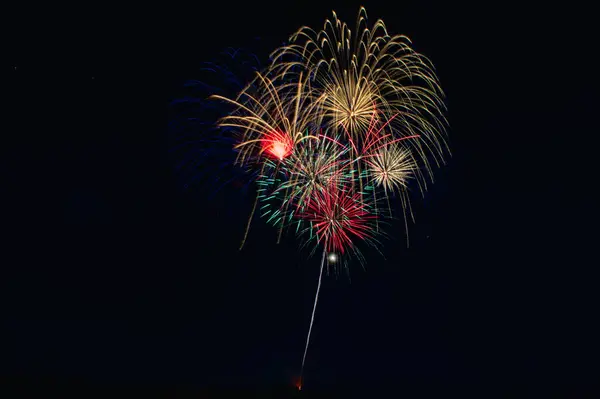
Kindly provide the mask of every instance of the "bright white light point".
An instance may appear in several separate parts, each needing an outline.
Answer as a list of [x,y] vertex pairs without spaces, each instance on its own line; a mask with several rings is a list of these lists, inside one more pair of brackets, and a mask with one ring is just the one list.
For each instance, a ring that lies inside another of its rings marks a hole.
[[329,253],[327,258],[328,260],[328,262],[333,263],[337,262],[338,258],[337,254],[332,252],[333,253]]

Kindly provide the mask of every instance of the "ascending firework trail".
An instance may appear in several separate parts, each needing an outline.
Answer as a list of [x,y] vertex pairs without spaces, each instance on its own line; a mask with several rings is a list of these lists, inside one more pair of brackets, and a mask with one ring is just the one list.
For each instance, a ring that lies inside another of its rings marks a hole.
[[311,332],[314,320],[314,317],[318,300],[320,287],[322,278],[322,274],[325,261],[326,250],[324,249],[321,263],[318,282],[312,314],[304,353],[302,363],[300,375],[300,380],[298,386],[300,390],[302,386],[302,382],[303,372],[305,361],[310,339]]

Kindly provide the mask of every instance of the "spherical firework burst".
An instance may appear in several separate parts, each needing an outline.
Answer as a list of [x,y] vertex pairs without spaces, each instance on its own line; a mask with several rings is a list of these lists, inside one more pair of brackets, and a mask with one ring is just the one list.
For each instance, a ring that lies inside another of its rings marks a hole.
[[401,147],[397,144],[393,144],[380,149],[369,158],[366,159],[369,169],[370,174],[375,184],[384,188],[384,190],[392,192],[398,190],[407,188],[408,181],[413,175],[416,165],[409,150]]
[[311,226],[311,236],[323,245],[324,251],[338,253],[342,256],[349,251],[359,255],[355,245],[358,240],[374,244],[376,231],[374,225],[376,215],[372,213],[368,204],[363,201],[360,193],[354,192],[348,187],[331,185],[328,189],[316,192],[314,198],[308,205],[306,211],[299,216],[310,222]]
[[373,154],[365,158],[365,162],[368,166],[369,178],[376,187],[383,188],[389,212],[392,214],[392,209],[389,198],[390,194],[397,194],[401,203],[406,233],[407,246],[409,242],[407,216],[407,212],[414,219],[411,208],[408,193],[408,181],[413,178],[416,167],[412,154],[408,149],[401,147],[401,143],[397,142],[382,147]]

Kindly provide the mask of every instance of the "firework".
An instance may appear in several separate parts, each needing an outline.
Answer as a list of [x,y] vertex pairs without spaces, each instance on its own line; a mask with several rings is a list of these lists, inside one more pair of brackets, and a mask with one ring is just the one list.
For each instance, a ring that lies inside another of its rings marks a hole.
[[315,241],[322,244],[323,250],[317,288],[303,357],[298,388],[301,389],[301,382],[318,300],[325,261],[329,264],[338,264],[338,254],[342,256],[350,250],[359,260],[363,258],[355,243],[362,241],[376,246],[378,242],[375,237],[378,232],[374,224],[377,218],[375,214],[371,212],[370,207],[364,202],[361,194],[353,191],[350,187],[332,182],[327,189],[316,191],[313,199],[307,206],[305,212],[301,213],[300,217],[307,220],[310,224],[304,231],[310,235],[308,242]]
[[321,136],[317,142],[309,141],[296,156],[287,162],[287,167],[289,178],[278,190],[288,192],[287,199],[288,202],[294,202],[296,208],[304,208],[310,203],[316,193],[325,191],[331,184],[337,184],[344,179],[343,172],[347,169],[348,161],[343,157],[347,152],[348,148],[338,143],[340,142]]
[[327,190],[318,191],[313,199],[309,204],[306,211],[300,216],[310,222],[311,228],[315,233],[313,237],[322,244],[325,251],[343,254],[350,250],[356,253],[355,241],[364,241],[375,244],[374,235],[375,237],[374,221],[376,217],[370,210],[369,206],[362,200],[360,193],[354,192],[348,187],[331,184]]
[[360,8],[354,33],[333,12],[333,20],[326,20],[323,29],[317,32],[307,27],[302,28],[290,37],[290,44],[273,51],[270,75],[288,79],[295,74],[302,73],[309,76],[315,88],[325,94],[321,117],[328,126],[343,130],[351,141],[357,144],[364,140],[372,116],[375,110],[386,120],[393,118],[392,131],[395,136],[419,135],[422,139],[411,142],[412,150],[431,175],[430,155],[439,166],[448,150],[446,142],[443,94],[431,63],[426,57],[413,50],[410,40],[404,35],[389,36],[382,20],[378,20],[369,29],[365,8]]
[[[365,8],[360,9],[354,34],[333,12],[333,20],[327,20],[322,30],[317,32],[305,26],[291,36],[289,45],[281,47],[272,53],[272,65],[263,73],[258,73],[253,82],[234,99],[218,96],[213,96],[236,106],[236,110],[221,120],[220,126],[238,129],[242,137],[236,146],[239,151],[238,162],[260,167],[259,192],[252,216],[260,198],[279,203],[262,205],[263,215],[281,227],[298,213],[297,204],[307,205],[317,195],[325,190],[323,183],[327,181],[334,169],[349,174],[353,191],[376,208],[377,196],[385,197],[389,205],[389,195],[400,192],[405,211],[408,201],[405,193],[408,176],[416,178],[422,192],[426,187],[423,170],[431,176],[430,157],[439,165],[446,150],[443,94],[432,66],[427,58],[413,50],[409,39],[402,35],[389,36],[381,19],[369,28]],[[317,149],[315,143],[329,140],[336,141],[343,150],[333,151],[329,148]],[[384,191],[380,194],[372,187],[370,194],[374,199],[363,198],[369,184]],[[325,136],[314,133],[325,128]]]
[[265,204],[261,207],[263,211],[262,216],[268,216],[268,222],[281,226],[286,222],[297,222],[297,230],[303,219],[297,218],[292,221],[293,216],[307,207],[313,199],[317,192],[327,190],[331,184],[339,184],[349,179],[350,162],[345,156],[349,149],[338,141],[324,135],[319,135],[317,139],[308,140],[301,145],[289,156],[279,162],[272,160],[266,160],[262,175],[257,180],[259,195]]
[[[318,109],[322,102],[323,96],[317,98],[311,89],[309,82],[300,75],[298,80],[294,82],[287,82],[277,79],[273,80],[258,72],[255,79],[234,99],[218,95],[211,96],[212,99],[221,100],[234,106],[234,111],[220,120],[219,124],[220,128],[230,128],[237,129],[241,138],[239,142],[234,148],[239,151],[236,163],[254,166],[259,165],[261,171],[259,174],[263,176],[268,158],[274,159],[280,162],[290,156],[304,140],[317,139],[315,135],[310,134],[311,130],[315,130],[321,121],[314,117],[319,114]],[[251,212],[248,221],[240,248],[242,248],[246,240],[259,198],[260,192],[256,198]]]
[[390,191],[392,192],[407,188],[408,180],[412,177],[416,165],[409,150],[401,147],[397,144],[393,144],[379,150],[369,158],[366,159],[366,162],[369,166],[369,171],[376,185],[383,187],[386,192]]
[[234,99],[216,95],[212,96],[213,99],[221,100],[229,103],[236,107],[235,111],[221,119],[219,126],[239,129],[242,138],[235,148],[241,150],[237,161],[244,164],[250,159],[260,158],[263,153],[280,160],[290,155],[296,146],[304,140],[317,137],[308,133],[320,124],[320,120],[315,119],[324,96],[316,97],[310,87],[307,80],[300,75],[297,81],[289,83],[277,79],[273,80],[257,72],[257,78]]
[[[295,227],[295,232],[311,245],[313,254],[319,247],[323,251],[316,295],[302,363],[301,379],[316,309],[324,264],[345,264],[343,258],[351,256],[363,261],[358,244],[365,243],[378,248],[378,236],[385,233],[379,227],[392,212],[391,198],[400,198],[408,240],[407,210],[412,215],[408,194],[409,181],[415,180],[423,194],[426,188],[426,177],[433,178],[432,164],[441,165],[449,152],[447,143],[444,95],[431,62],[413,49],[411,41],[404,35],[389,35],[382,20],[369,27],[365,9],[361,8],[353,31],[333,13],[333,19],[325,21],[323,29],[316,31],[304,26],[290,37],[290,43],[271,53],[271,66],[257,74],[250,84],[235,97],[217,94],[211,97],[232,105],[235,109],[219,121],[220,128],[236,130],[238,140],[234,147],[238,152],[236,162],[254,170],[257,176],[257,194],[242,241],[243,247],[253,217],[259,204],[260,214],[270,223],[278,227],[280,237],[285,227]],[[379,205],[384,198],[388,208]]]

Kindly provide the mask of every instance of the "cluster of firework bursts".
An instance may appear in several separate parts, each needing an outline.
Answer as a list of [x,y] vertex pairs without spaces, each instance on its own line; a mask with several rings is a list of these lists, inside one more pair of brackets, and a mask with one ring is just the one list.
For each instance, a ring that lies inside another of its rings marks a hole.
[[381,19],[369,28],[365,9],[360,9],[354,33],[334,15],[319,32],[305,26],[291,36],[289,44],[273,51],[269,67],[256,72],[256,76],[235,98],[216,94],[211,97],[233,105],[233,110],[219,121],[219,127],[228,139],[234,139],[237,152],[236,163],[251,171],[257,185],[257,193],[240,248],[244,245],[253,217],[257,212],[278,229],[278,241],[285,230],[292,230],[311,246],[313,252],[322,247],[320,274],[297,388],[302,388],[302,376],[320,290],[324,264],[344,265],[349,257],[364,260],[357,246],[363,242],[377,248],[387,220],[396,216],[392,205],[399,202],[408,240],[408,219],[412,217],[408,191],[411,180],[422,194],[433,177],[432,167],[440,165],[449,152],[447,144],[444,96],[430,60],[412,49],[410,40],[403,35],[390,36]]
[[354,33],[334,15],[319,32],[305,26],[291,36],[289,44],[273,51],[270,63],[235,99],[217,95],[211,97],[232,104],[236,109],[219,121],[219,127],[237,131],[237,162],[257,172],[258,193],[246,230],[245,240],[255,211],[279,229],[279,238],[286,229],[305,237],[305,243],[315,243],[313,251],[320,246],[335,259],[349,255],[362,259],[356,244],[363,242],[376,246],[386,219],[394,216],[392,204],[394,199],[400,203],[405,223],[412,215],[408,194],[408,184],[411,179],[422,193],[426,190],[426,180],[432,178],[432,166],[443,162],[444,155],[449,153],[446,140],[443,95],[432,65],[427,58],[412,49],[410,40],[403,35],[390,36],[381,20],[369,28],[365,9],[361,8]]

